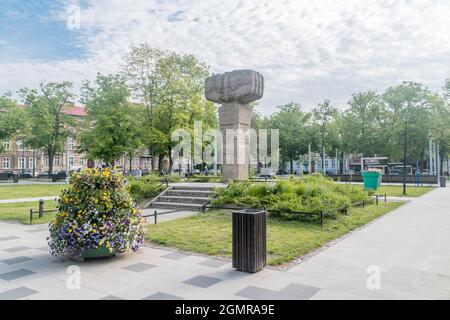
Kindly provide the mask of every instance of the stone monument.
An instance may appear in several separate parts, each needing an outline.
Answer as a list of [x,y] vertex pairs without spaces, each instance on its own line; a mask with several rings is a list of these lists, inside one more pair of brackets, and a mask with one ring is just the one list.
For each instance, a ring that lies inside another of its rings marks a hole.
[[255,71],[249,70],[236,70],[222,74],[214,75],[206,79],[205,88],[205,96],[207,100],[222,104],[219,108],[219,128],[222,133],[223,141],[223,146],[222,150],[223,154],[222,175],[225,182],[232,180],[247,180],[248,176],[250,152],[250,138],[251,116],[252,110],[248,103],[262,98],[264,89],[264,79],[262,75]]

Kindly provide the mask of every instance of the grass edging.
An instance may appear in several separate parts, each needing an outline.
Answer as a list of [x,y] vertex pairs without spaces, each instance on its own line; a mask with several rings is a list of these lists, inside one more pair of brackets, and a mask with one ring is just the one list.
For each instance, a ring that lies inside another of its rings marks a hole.
[[[335,241],[355,230],[362,227],[402,205],[401,202],[389,202],[378,205],[370,205],[363,208],[353,208],[349,210],[349,215],[341,215],[334,219],[327,219],[322,229],[314,223],[294,221],[286,221],[269,217],[267,224],[268,265],[283,267],[299,259],[304,258],[315,250]],[[231,258],[231,214],[213,210],[212,212],[174,220],[155,225],[148,225],[147,240],[159,246],[174,248],[186,252],[195,252],[201,254]]]
[[[19,223],[26,225],[29,225],[29,210],[30,208],[37,211],[38,207],[38,202],[22,202],[20,203],[16,203],[0,204],[0,221],[3,221]],[[39,219],[37,213],[33,218],[33,224],[40,224],[49,223],[53,218],[55,213],[45,213],[43,217]],[[51,210],[56,209],[57,202],[53,200],[48,200],[44,202],[45,210]]]

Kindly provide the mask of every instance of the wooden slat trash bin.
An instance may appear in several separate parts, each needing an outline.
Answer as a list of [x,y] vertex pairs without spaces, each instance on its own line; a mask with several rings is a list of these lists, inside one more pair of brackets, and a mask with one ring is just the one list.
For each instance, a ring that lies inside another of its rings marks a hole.
[[245,210],[234,211],[232,215],[232,237],[233,242],[232,253],[233,267],[241,271],[255,273],[265,268],[266,264],[266,210],[248,209],[243,209]]

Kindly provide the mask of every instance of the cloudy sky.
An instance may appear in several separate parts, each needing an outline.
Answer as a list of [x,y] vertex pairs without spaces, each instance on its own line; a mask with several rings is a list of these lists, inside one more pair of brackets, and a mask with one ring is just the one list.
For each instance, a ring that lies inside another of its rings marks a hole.
[[257,70],[265,76],[266,88],[259,110],[266,114],[274,111],[278,105],[294,101],[309,109],[324,99],[331,99],[335,105],[344,106],[353,92],[370,89],[383,90],[404,80],[419,81],[434,90],[439,90],[450,73],[450,0],[212,0],[0,0],[0,92],[13,91],[25,86],[34,87],[42,80],[55,81],[71,80],[78,87],[83,79],[92,79],[97,72],[110,73],[116,72],[122,56],[132,46],[145,41],[152,46],[195,55],[210,66],[211,72],[217,73],[241,68]]

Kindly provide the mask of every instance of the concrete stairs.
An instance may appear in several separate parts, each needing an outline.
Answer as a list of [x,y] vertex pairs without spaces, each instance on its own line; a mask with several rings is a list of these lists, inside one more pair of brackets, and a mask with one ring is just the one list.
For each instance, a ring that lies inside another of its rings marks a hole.
[[203,206],[209,202],[215,196],[214,187],[191,185],[179,185],[175,186],[171,186],[154,199],[148,204],[147,208],[156,208],[176,210],[197,211],[202,211]]

